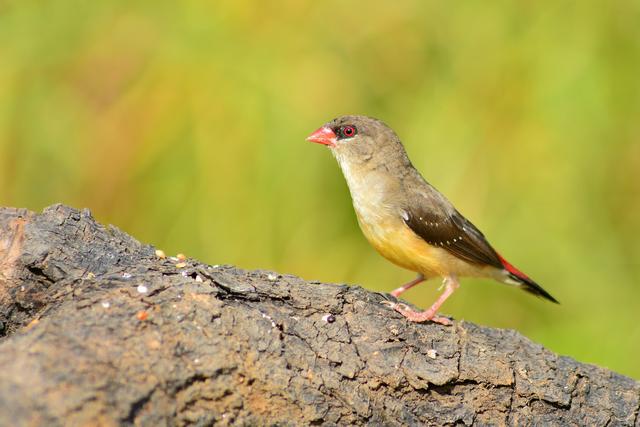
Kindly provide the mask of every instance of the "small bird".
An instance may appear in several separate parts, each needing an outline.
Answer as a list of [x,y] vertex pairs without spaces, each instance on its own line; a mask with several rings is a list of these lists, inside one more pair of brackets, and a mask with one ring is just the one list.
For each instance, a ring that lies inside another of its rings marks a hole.
[[364,116],[341,116],[324,125],[311,134],[306,140],[328,146],[339,164],[348,185],[360,228],[371,245],[385,258],[399,266],[418,273],[416,278],[391,292],[396,298],[412,287],[430,278],[443,277],[444,291],[427,311],[418,312],[401,303],[386,302],[395,310],[411,321],[418,322],[431,321],[446,325],[452,324],[450,320],[437,314],[443,303],[459,286],[458,277],[482,277],[517,286],[528,292],[554,302],[559,302],[530,278],[508,262],[496,252],[479,229],[457,211],[450,201],[426,181],[411,163],[401,142],[395,132],[380,120]]

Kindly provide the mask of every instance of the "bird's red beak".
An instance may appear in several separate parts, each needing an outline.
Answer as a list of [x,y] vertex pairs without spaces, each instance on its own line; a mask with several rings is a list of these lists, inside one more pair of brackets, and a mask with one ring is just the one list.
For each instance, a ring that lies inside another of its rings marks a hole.
[[328,126],[322,126],[305,139],[309,141],[325,145],[332,147],[336,145],[336,135],[331,128],[327,127]]

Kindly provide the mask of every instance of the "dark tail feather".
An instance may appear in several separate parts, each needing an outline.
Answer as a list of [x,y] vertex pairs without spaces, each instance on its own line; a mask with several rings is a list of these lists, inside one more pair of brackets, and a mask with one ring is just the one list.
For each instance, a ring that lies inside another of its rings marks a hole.
[[522,289],[532,294],[543,298],[558,304],[560,303],[540,286],[526,275],[512,265],[499,255],[498,256],[508,274],[510,279],[522,285]]
[[510,278],[515,281],[522,284],[522,289],[534,295],[541,297],[557,304],[559,304],[559,302],[539,285],[528,277],[521,277],[511,272],[509,274]]

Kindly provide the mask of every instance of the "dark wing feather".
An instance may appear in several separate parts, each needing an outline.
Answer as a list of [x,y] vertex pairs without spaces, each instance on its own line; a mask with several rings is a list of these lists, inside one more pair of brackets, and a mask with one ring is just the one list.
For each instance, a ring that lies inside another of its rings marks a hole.
[[414,205],[405,209],[405,223],[421,238],[431,245],[441,247],[459,258],[471,263],[492,265],[498,268],[504,268],[499,256],[487,241],[482,233],[456,210],[451,207],[451,211],[427,209],[415,202]]
[[524,290],[557,303],[555,299],[539,285],[527,276],[500,257],[487,241],[481,231],[459,213],[446,198],[429,186],[429,191],[423,191],[410,198],[410,202],[405,207],[403,214],[403,219],[410,229],[430,245],[443,248],[455,256],[468,262],[483,265],[490,265],[500,269],[504,269],[512,281],[521,285]]

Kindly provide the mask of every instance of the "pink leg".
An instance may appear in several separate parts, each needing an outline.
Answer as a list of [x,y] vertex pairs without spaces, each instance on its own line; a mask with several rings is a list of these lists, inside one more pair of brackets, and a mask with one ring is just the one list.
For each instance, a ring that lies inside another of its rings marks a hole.
[[415,279],[407,283],[396,289],[391,292],[391,295],[397,298],[403,293],[412,287],[424,281],[425,277],[421,274],[419,274]]
[[411,321],[418,322],[431,321],[445,325],[449,325],[452,323],[448,318],[437,316],[437,312],[442,305],[447,299],[459,286],[457,279],[453,276],[449,276],[444,279],[445,290],[438,299],[428,310],[421,312],[417,312],[402,304],[394,304],[390,306]]

